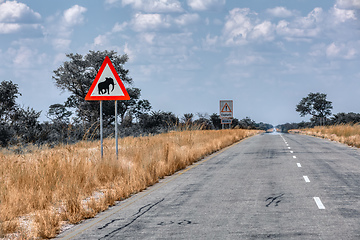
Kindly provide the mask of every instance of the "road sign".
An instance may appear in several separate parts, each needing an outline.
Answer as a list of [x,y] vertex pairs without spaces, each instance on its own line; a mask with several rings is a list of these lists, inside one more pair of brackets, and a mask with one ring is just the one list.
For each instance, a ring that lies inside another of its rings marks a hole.
[[233,118],[233,101],[231,100],[220,100],[220,118]]
[[85,98],[85,100],[100,100],[100,134],[101,154],[101,158],[103,158],[103,125],[102,102],[104,100],[115,100],[115,141],[116,155],[118,158],[118,149],[117,118],[117,100],[130,100],[130,97],[125,88],[119,76],[111,62],[110,57],[106,56]]
[[110,58],[107,55],[99,70],[94,81],[89,90],[84,100],[130,100],[129,94],[127,92],[119,76],[111,62]]
[[221,124],[232,124],[232,119],[222,118],[221,120]]

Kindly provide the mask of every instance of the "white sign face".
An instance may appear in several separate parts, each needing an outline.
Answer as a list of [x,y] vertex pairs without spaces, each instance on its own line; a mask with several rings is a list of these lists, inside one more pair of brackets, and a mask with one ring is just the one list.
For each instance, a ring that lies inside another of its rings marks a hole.
[[87,94],[84,99],[88,101],[95,100],[130,100],[130,97],[119,76],[111,62],[110,57],[106,56]]
[[231,100],[220,100],[220,118],[233,118],[233,101]]
[[104,70],[101,75],[98,82],[90,96],[96,96],[94,97],[103,96],[123,96],[125,95],[119,85],[117,81],[108,64],[107,64],[104,69]]

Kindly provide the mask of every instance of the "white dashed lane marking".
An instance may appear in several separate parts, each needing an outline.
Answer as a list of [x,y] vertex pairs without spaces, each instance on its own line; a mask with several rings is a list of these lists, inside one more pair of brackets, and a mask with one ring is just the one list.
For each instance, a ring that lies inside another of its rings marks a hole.
[[307,183],[311,181],[309,180],[308,176],[303,176],[303,177],[306,183],[307,181]]
[[319,197],[314,197],[314,199],[319,209],[325,209],[325,207],[321,201]]
[[[325,209],[325,207],[321,201],[319,197],[315,197],[313,198],[319,209]],[[281,136],[288,149],[292,149],[291,148],[285,139]],[[311,180],[307,177],[309,176],[303,176],[304,179],[306,183],[309,183],[310,181]],[[300,168],[302,167],[301,163],[297,163],[297,167]],[[294,154],[294,151],[290,150],[290,153]],[[294,156],[292,157],[295,159],[298,157]]]

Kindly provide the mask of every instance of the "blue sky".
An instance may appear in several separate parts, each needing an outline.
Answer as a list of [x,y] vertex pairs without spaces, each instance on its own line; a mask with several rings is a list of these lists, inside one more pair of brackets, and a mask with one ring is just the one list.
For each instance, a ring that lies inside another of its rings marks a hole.
[[219,100],[234,100],[234,117],[241,119],[248,116],[255,120],[275,124],[305,120],[295,110],[296,104],[310,92],[322,92],[327,94],[334,107],[333,112],[360,112],[360,0],[219,0],[103,0],[61,1],[51,0],[6,1],[0,0],[0,80],[11,80],[19,85],[22,96],[18,101],[21,105],[43,111],[42,120],[46,120],[45,114],[51,104],[64,102],[68,95],[56,88],[52,79],[53,73],[67,59],[65,53],[87,54],[89,50],[114,50],[121,54],[129,54],[129,62],[125,65],[134,81],[134,86],[142,89],[142,97],[150,101],[154,110],[171,111],[180,117],[185,113],[219,113]]

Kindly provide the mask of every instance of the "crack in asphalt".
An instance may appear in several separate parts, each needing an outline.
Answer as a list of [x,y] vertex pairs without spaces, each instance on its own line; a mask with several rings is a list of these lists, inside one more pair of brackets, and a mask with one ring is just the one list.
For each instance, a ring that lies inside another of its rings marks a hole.
[[[149,211],[154,207],[165,200],[165,198],[163,198],[157,202],[153,204],[148,204],[140,208],[139,208],[138,212],[133,215],[133,216],[138,215],[135,217],[130,221],[124,225],[116,229],[111,232],[100,238],[99,239],[111,238],[113,236],[118,232],[125,228],[129,226],[133,223],[139,218]],[[124,219],[115,219],[101,227],[97,229],[101,230],[107,227],[112,223],[116,221],[122,220]],[[147,209],[141,213],[142,210],[146,208],[147,206]]]
[[281,201],[282,199],[282,195],[283,197],[284,193],[281,194],[277,196],[272,197],[268,197],[266,200],[266,202],[270,200],[271,200],[267,205],[266,203],[266,207],[269,207],[274,201],[275,203],[276,208]]
[[187,219],[180,221],[176,222],[172,221],[166,222],[161,222],[156,225],[163,226],[170,225],[174,224],[183,225],[198,224],[196,223],[194,223],[190,220],[185,220]]

